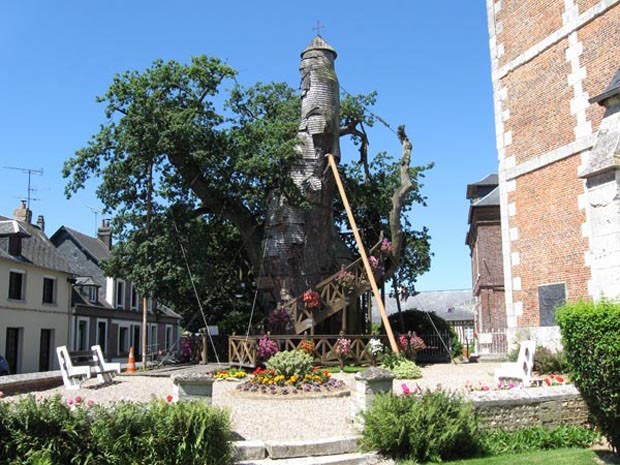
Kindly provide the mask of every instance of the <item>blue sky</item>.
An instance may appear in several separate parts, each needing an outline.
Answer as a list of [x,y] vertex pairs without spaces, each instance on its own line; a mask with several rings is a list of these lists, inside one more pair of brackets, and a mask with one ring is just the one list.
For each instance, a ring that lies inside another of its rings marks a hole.
[[[185,61],[192,55],[205,54],[222,58],[239,71],[239,80],[246,84],[262,81],[284,81],[298,87],[299,54],[312,38],[317,18],[325,25],[322,35],[339,51],[336,66],[341,85],[351,93],[380,92],[375,112],[395,127],[405,123],[414,145],[414,163],[436,162],[435,168],[428,174],[423,192],[428,196],[428,206],[413,211],[414,224],[429,226],[434,257],[431,271],[419,279],[418,290],[469,288],[471,284],[469,253],[464,241],[467,226],[466,185],[497,169],[485,0],[345,2],[318,0],[311,2],[241,1],[87,1],[37,2],[25,0],[17,2],[1,2],[0,18],[0,165],[44,169],[44,175],[32,177],[34,186],[41,189],[33,195],[41,200],[32,203],[33,216],[45,215],[48,235],[64,224],[92,235],[96,223],[91,208],[101,208],[94,194],[96,181],[70,200],[64,198],[61,165],[96,132],[104,118],[102,105],[95,102],[95,97],[104,93],[114,74],[130,69],[145,69],[157,58]],[[26,175],[0,168],[0,214],[11,215],[26,190]],[[398,155],[400,148],[395,135],[379,125],[370,132],[372,153],[385,150]],[[355,155],[349,147],[345,157]]]

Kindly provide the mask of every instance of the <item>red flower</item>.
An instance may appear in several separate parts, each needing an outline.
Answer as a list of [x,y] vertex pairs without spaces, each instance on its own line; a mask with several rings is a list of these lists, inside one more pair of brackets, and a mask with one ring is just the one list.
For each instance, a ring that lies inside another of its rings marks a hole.
[[75,398],[75,402],[76,404],[80,404],[82,402],[82,398],[80,396],[76,396]]
[[551,379],[549,378],[545,378],[544,381],[547,386],[551,386]]
[[563,383],[564,381],[563,377],[562,377],[558,375],[554,378],[560,383]]
[[169,403],[173,401],[173,397],[172,395],[168,395],[166,398],[167,402],[169,402]]

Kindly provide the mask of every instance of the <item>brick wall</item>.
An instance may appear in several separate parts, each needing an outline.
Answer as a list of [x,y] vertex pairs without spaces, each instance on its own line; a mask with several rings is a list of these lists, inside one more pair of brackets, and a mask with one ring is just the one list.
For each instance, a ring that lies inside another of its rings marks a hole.
[[563,0],[502,0],[496,4],[502,5],[496,13],[495,22],[501,24],[501,31],[498,35],[498,42],[503,43],[505,51],[500,58],[500,66],[512,60],[529,48],[536,44],[562,25],[561,15],[564,5]]
[[538,286],[565,282],[567,300],[588,298],[596,283],[588,283],[592,278],[589,265],[590,244],[588,239],[591,229],[585,185],[579,174],[586,161],[603,114],[601,106],[589,104],[588,100],[602,92],[620,66],[620,3],[616,0],[487,0],[494,87],[496,130],[498,148],[502,219],[503,259],[506,264],[505,272],[506,308],[509,329],[539,326]]
[[567,76],[570,72],[570,65],[565,56],[568,40],[563,40],[545,51],[536,58],[513,71],[503,81],[508,93],[507,107],[511,117],[505,122],[505,131],[512,131],[512,143],[506,147],[506,157],[514,156],[517,164],[567,144],[575,140],[573,131],[576,121],[570,110],[570,101],[574,93],[568,83]]
[[511,219],[511,226],[518,228],[518,238],[512,241],[512,250],[520,255],[519,265],[513,266],[513,278],[520,278],[521,289],[513,289],[514,300],[523,302],[523,315],[518,318],[518,326],[535,326],[539,325],[538,285],[566,282],[566,293],[569,301],[587,297],[587,282],[590,277],[589,269],[585,265],[584,252],[589,244],[582,234],[582,225],[584,221],[584,213],[578,209],[578,196],[584,192],[583,181],[577,178],[577,167],[580,162],[580,156],[574,156],[517,178],[517,190],[509,194],[510,201],[516,203],[516,214]]
[[[581,57],[581,63],[586,69],[586,76],[584,80],[584,87],[589,96],[593,97],[602,93],[609,83],[613,75],[620,66],[620,47],[611,45],[615,39],[616,44],[620,43],[619,33],[620,29],[620,4],[611,9],[604,15],[597,18],[579,30],[578,36],[583,45],[583,53]],[[597,104],[588,106],[587,113],[588,119],[592,121],[593,130],[597,131],[605,109]]]

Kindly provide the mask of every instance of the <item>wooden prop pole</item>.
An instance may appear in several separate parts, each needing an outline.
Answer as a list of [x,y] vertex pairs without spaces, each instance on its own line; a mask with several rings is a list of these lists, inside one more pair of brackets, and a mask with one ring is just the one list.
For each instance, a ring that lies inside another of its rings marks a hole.
[[358,248],[361,257],[379,310],[390,344],[392,351],[397,354],[399,353],[398,346],[395,339],[378,287],[363,244],[352,212],[342,183],[333,154],[327,154],[328,163],[332,171],[351,226]]

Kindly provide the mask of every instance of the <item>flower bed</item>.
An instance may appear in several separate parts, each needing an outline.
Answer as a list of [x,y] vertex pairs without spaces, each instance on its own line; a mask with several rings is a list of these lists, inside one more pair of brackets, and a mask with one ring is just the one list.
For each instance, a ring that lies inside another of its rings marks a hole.
[[247,377],[247,373],[244,370],[235,368],[231,368],[227,370],[220,370],[216,372],[214,376],[216,380],[239,380]]
[[294,375],[288,377],[277,373],[276,370],[270,369],[257,368],[254,372],[252,378],[247,381],[243,382],[236,387],[238,391],[251,393],[288,396],[291,395],[303,395],[311,393],[341,393],[346,390],[346,386],[343,381],[332,378],[330,373],[325,369],[315,367],[311,372],[300,376]]

